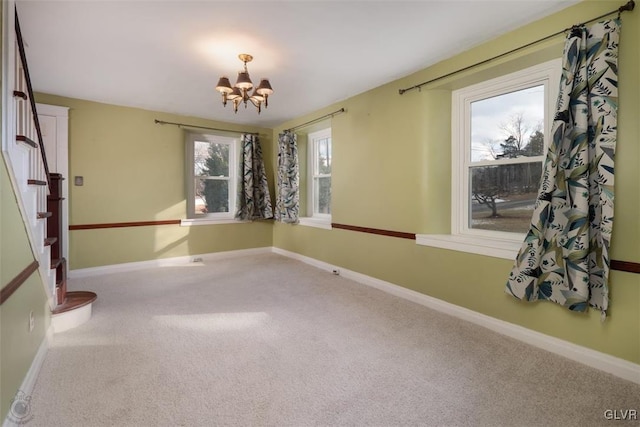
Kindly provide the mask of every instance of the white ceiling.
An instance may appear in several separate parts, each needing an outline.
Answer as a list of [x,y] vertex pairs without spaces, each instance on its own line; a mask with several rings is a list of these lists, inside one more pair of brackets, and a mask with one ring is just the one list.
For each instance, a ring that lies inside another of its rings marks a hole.
[[[87,0],[61,1],[21,0],[17,5],[34,91],[230,122],[271,127],[412,73],[515,28],[574,4],[579,0],[442,1],[257,1],[121,0],[101,1]],[[242,64],[237,58],[238,53],[251,53],[255,59],[247,66],[255,84],[262,77],[268,77],[275,91],[266,110],[259,117],[252,105],[234,114],[229,105],[223,109],[219,93],[214,88],[220,75],[228,75],[233,81]]]

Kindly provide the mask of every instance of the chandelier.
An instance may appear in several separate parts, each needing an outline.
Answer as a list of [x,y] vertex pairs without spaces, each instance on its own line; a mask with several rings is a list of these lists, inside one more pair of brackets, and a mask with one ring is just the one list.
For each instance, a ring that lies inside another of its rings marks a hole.
[[263,102],[265,109],[268,105],[268,96],[272,94],[273,90],[268,79],[261,79],[259,84],[254,90],[252,94],[249,92],[254,88],[247,69],[247,63],[252,61],[253,57],[248,54],[241,54],[237,56],[244,63],[244,67],[243,71],[239,71],[236,83],[232,88],[228,77],[222,76],[217,83],[216,90],[222,94],[222,100],[223,106],[227,106],[227,101],[231,101],[233,105],[234,111],[236,114],[240,103],[244,103],[245,109],[249,100],[256,108],[259,115]]

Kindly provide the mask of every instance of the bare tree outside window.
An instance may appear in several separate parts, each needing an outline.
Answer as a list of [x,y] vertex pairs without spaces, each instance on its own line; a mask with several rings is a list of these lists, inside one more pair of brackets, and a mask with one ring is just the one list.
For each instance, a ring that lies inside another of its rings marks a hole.
[[[517,232],[525,232],[532,214],[543,164],[539,158],[534,161],[526,159],[542,156],[544,149],[544,136],[542,122],[544,115],[543,103],[544,97],[538,86],[474,102],[471,108],[478,106],[472,114],[472,124],[478,127],[487,126],[486,132],[490,136],[484,138],[483,142],[473,144],[473,158],[469,170],[470,202],[469,228]],[[513,112],[512,106],[522,102],[525,96],[531,104],[539,103],[539,110],[519,111]],[[488,110],[494,115],[504,118],[499,122],[487,127]],[[506,109],[505,113],[500,114],[500,108]],[[476,167],[473,162],[479,163]]]

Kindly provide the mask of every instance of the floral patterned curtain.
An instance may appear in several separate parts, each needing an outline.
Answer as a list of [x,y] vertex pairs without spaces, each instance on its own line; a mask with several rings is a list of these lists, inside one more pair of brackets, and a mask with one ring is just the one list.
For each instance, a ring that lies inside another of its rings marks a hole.
[[589,305],[600,310],[604,321],[608,307],[609,248],[613,222],[614,159],[617,131],[617,68],[620,21],[616,19],[598,23],[588,28],[582,26],[573,28],[567,38],[564,50],[563,67],[556,113],[552,128],[550,146],[545,160],[541,183],[529,231],[517,257],[506,286],[506,292],[522,300],[550,300],[575,311],[585,311]]
[[277,189],[276,199],[275,220],[285,223],[299,223],[299,171],[297,145],[297,135],[289,131],[285,131],[279,135],[278,151]]
[[240,220],[248,220],[273,218],[273,212],[269,192],[262,152],[257,135],[253,134],[243,134],[241,137],[242,150],[241,155],[241,175],[239,181],[237,202],[235,219]]

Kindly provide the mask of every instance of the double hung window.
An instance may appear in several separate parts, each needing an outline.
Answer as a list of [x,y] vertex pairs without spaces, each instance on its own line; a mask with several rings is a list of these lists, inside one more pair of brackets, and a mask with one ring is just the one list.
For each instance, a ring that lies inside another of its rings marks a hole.
[[188,197],[187,203],[188,217],[195,219],[233,219],[236,194],[236,171],[238,162],[237,153],[238,139],[226,136],[188,133],[187,137],[186,146]]
[[332,186],[332,145],[331,128],[327,128],[308,134],[307,182],[307,216],[300,218],[300,224],[324,228],[331,228],[331,208],[332,196],[331,192]]
[[[557,94],[561,65],[559,60],[554,60],[514,73],[457,90],[452,93],[452,199],[451,236],[435,236],[435,240],[449,240],[443,247],[465,251],[510,258],[516,253],[529,226],[537,195]],[[430,244],[430,237],[426,235],[418,237],[418,243]],[[441,246],[438,242],[433,246]]]

